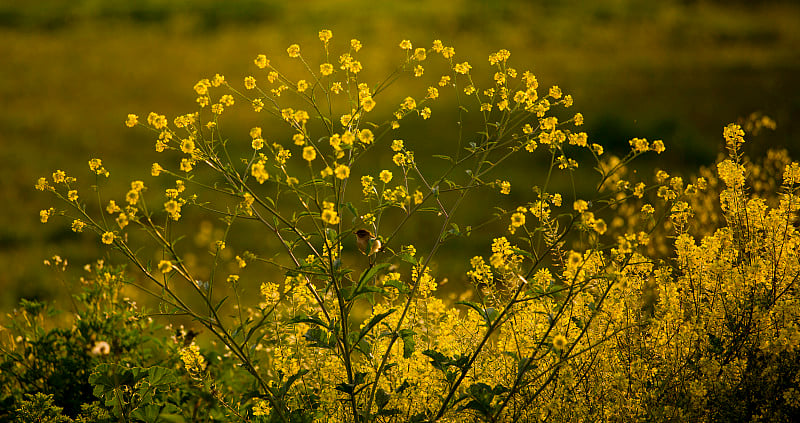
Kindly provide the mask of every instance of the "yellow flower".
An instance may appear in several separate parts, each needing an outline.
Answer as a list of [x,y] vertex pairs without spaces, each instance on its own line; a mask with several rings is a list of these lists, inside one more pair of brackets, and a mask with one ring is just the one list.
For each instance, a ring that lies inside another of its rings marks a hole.
[[88,224],[80,220],[77,219],[72,222],[71,228],[73,232],[82,232],[84,227]]
[[387,170],[382,170],[379,175],[380,180],[385,184],[388,184],[391,180],[393,176],[391,172]]
[[125,124],[129,127],[132,127],[138,124],[138,116],[134,114],[128,114],[127,117]]
[[510,56],[511,52],[505,49],[502,49],[496,53],[490,54],[489,59],[490,64],[493,66],[500,62],[506,62]]
[[647,152],[649,149],[649,143],[646,139],[640,138],[634,138],[629,141],[629,143],[635,152]]
[[420,61],[424,61],[426,58],[426,50],[423,48],[419,48],[415,49],[414,54],[413,56],[415,60]]
[[101,159],[94,158],[89,161],[89,165],[90,169],[98,175],[103,175],[107,177],[109,176],[109,172],[102,166],[102,162]]
[[367,145],[371,144],[374,140],[374,135],[371,130],[365,128],[365,129],[360,130],[358,134],[359,142],[360,140],[363,144]]
[[179,350],[180,357],[183,362],[186,369],[190,373],[201,373],[205,369],[206,365],[205,358],[200,354],[199,347],[193,343],[187,347],[184,347]]
[[125,213],[121,213],[117,216],[116,221],[120,229],[124,229],[129,223],[128,215]]
[[554,337],[552,343],[553,343],[553,347],[558,350],[564,350],[567,345],[567,340],[565,336],[559,334]]
[[180,143],[180,148],[183,153],[190,154],[194,151],[195,147],[194,141],[191,139],[185,139]]
[[424,199],[424,195],[421,191],[417,190],[416,189],[413,195],[413,200],[415,205],[420,204],[422,203]]
[[430,99],[434,99],[438,98],[439,94],[439,92],[437,88],[433,87],[428,87],[427,91],[427,95],[426,98]]
[[431,109],[428,107],[424,107],[420,112],[420,116],[424,119],[426,119],[430,118],[431,114]]
[[526,218],[524,213],[520,212],[516,212],[512,214],[511,219],[511,226],[515,228],[517,228],[523,226],[526,222]]
[[121,211],[121,209],[116,203],[114,200],[110,200],[106,208],[106,210],[108,214],[112,214]]
[[157,267],[160,273],[165,274],[169,272],[173,269],[173,265],[171,261],[167,260],[161,260],[158,265]]
[[181,213],[182,203],[176,200],[170,200],[166,202],[165,201],[164,206],[165,210],[168,214],[174,221],[178,221],[181,216],[180,211]]
[[450,76],[442,76],[439,82],[438,83],[439,86],[443,87],[447,86],[450,82]]
[[743,137],[745,133],[739,125],[731,123],[724,128],[723,133],[726,143],[729,148],[738,148],[744,141]]
[[396,139],[395,141],[394,139],[391,145],[391,149],[396,152],[401,151],[403,148],[403,140]]
[[[195,84],[193,88],[195,92],[199,95],[204,96],[208,94],[208,87],[210,86],[210,82],[206,79],[204,79],[199,81]],[[148,123],[152,125],[152,124],[151,120],[152,112],[148,118]]]
[[362,47],[362,46],[361,42],[357,39],[351,39],[350,42],[351,48],[356,52],[358,52]]
[[471,66],[468,62],[465,62],[454,65],[454,69],[455,71],[460,74],[466,74],[470,72]]
[[248,76],[244,78],[244,84],[246,89],[250,90],[255,88],[256,86],[256,82],[255,78],[251,76]]
[[406,97],[401,105],[401,107],[407,110],[412,110],[416,108],[416,104],[415,100],[411,97]]
[[508,181],[499,181],[500,189],[501,194],[507,195],[510,194],[511,187],[511,183]]
[[441,55],[442,53],[443,57],[448,59],[452,58],[455,54],[454,48],[452,47],[444,47],[442,50]]
[[257,151],[263,148],[264,144],[264,140],[261,138],[256,138],[252,140],[251,145],[252,148]]
[[297,91],[299,92],[303,92],[308,89],[308,85],[307,81],[303,80],[299,80],[297,83]]
[[[342,142],[346,145],[352,145],[355,140],[356,136],[351,131],[347,130],[341,136],[341,142]],[[330,139],[333,140],[333,137]]]
[[102,235],[101,239],[102,243],[107,244],[111,244],[114,242],[115,236],[112,232],[108,231]]
[[266,167],[264,162],[260,160],[251,166],[251,175],[256,178],[259,184],[263,184],[269,177],[267,170],[266,172]]
[[268,402],[262,399],[258,399],[256,403],[253,407],[253,416],[269,416],[271,408]]
[[364,111],[369,112],[375,107],[376,103],[371,96],[370,96],[363,98],[361,101],[361,105],[364,110]]
[[662,140],[657,140],[653,142],[652,146],[652,150],[656,152],[657,154],[661,154],[665,150],[665,146]]
[[725,160],[717,165],[719,176],[728,187],[733,188],[740,188],[744,186],[745,181],[744,170],[745,172],[744,166],[737,164],[730,160]]
[[78,197],[78,195],[77,190],[69,190],[67,196],[69,201],[73,202],[77,201]]
[[336,211],[335,210],[335,204],[327,201],[323,201],[322,208],[323,206],[323,210],[321,214],[321,218],[325,223],[333,225],[338,224],[340,220]]
[[318,35],[320,40],[324,43],[327,44],[332,37],[332,31],[325,29],[320,31],[319,31]]
[[328,63],[324,63],[320,65],[320,73],[325,76],[329,76],[330,75],[334,72],[334,68],[332,64]]
[[212,79],[211,83],[214,87],[218,87],[225,83],[225,77],[219,74],[215,74],[215,75]]
[[374,191],[374,178],[369,175],[364,175],[361,179],[362,188],[362,192],[365,197],[371,195]]
[[588,135],[584,132],[579,132],[581,133],[571,133],[569,136],[569,143],[572,145],[577,145],[582,147],[586,147],[588,145],[587,142]]
[[287,48],[287,52],[290,58],[296,58],[300,57],[300,46],[297,44],[292,44]]
[[321,220],[327,224],[333,225],[338,224],[340,220],[336,211],[330,209],[326,209],[321,212]]
[[416,65],[414,69],[414,76],[416,77],[420,77],[424,74],[424,70],[423,66],[419,65]]
[[[791,164],[787,164],[784,169],[783,176],[783,183],[789,186],[800,183],[800,164],[797,162],[792,162]],[[700,185],[700,181],[698,179],[698,186]]]
[[338,164],[340,165],[337,165],[334,171],[335,174],[338,179],[345,179],[349,177],[350,173],[350,168],[347,166],[343,164]]
[[312,146],[307,146],[305,147],[304,147],[302,155],[303,159],[309,162],[313,161],[316,157],[316,149]]
[[129,190],[127,194],[126,195],[126,201],[131,205],[135,205],[139,200],[139,191],[133,190]]
[[602,219],[596,219],[593,223],[592,227],[597,233],[601,235],[605,233],[607,229],[607,225],[605,221]]
[[52,208],[48,209],[41,210],[39,214],[41,223],[47,223],[49,217],[53,214],[55,210]]
[[412,48],[412,43],[408,40],[404,40],[400,42],[399,47],[402,49],[407,50],[411,50]]
[[584,200],[576,200],[573,205],[573,209],[578,212],[580,213],[585,212],[588,208],[588,203]]
[[185,158],[183,160],[182,158],[180,165],[180,169],[185,172],[190,172],[193,168],[193,162],[191,159]]
[[153,163],[151,169],[151,175],[154,176],[159,176],[162,171],[163,173],[164,169],[157,163]]
[[48,183],[47,179],[44,177],[40,177],[37,181],[35,188],[40,191],[43,191],[51,188]]
[[398,166],[402,166],[405,164],[407,159],[406,155],[401,152],[399,152],[393,156],[392,159],[394,163]]

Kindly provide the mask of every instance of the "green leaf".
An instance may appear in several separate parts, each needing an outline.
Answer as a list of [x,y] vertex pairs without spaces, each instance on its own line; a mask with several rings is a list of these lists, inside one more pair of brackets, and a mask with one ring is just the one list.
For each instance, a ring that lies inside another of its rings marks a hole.
[[435,368],[445,373],[447,367],[449,367],[451,360],[443,354],[437,351],[431,349],[423,351],[424,355],[428,356],[431,360],[430,364]]
[[397,280],[390,280],[384,282],[384,287],[392,287],[398,290],[401,294],[406,294],[410,293],[410,289],[406,284],[401,281]]
[[335,345],[335,341],[334,337],[329,335],[329,332],[319,327],[312,327],[302,336],[311,343],[311,346],[329,349],[333,348]]
[[376,392],[375,401],[379,409],[383,409],[388,403],[390,400],[390,395],[382,388],[378,388]]
[[408,263],[412,265],[417,265],[418,263],[417,259],[413,256],[408,253],[403,252],[403,253],[398,254],[397,257],[402,261]]
[[220,300],[214,308],[215,311],[218,312],[220,308],[229,297],[230,296],[226,296]]
[[367,269],[363,272],[359,278],[359,285],[360,285],[372,279],[376,274],[382,270],[391,266],[391,263],[381,263]]
[[376,326],[379,322],[388,316],[396,311],[396,309],[391,309],[387,311],[376,315],[372,317],[369,321],[361,330],[356,340],[356,343],[360,342],[362,338],[366,336],[372,328]]
[[457,301],[456,304],[468,306],[469,307],[476,311],[481,317],[485,318],[485,312],[482,306],[476,303],[468,301]]
[[403,342],[403,358],[410,358],[415,350],[415,341],[414,337],[415,333],[412,329],[400,329],[400,335]]
[[316,315],[311,315],[299,314],[292,317],[289,321],[290,324],[305,323],[320,326],[326,329],[330,329],[330,327]]
[[282,397],[286,394],[297,379],[303,376],[310,371],[307,369],[300,369],[298,372],[290,376],[282,385],[278,394]]
[[342,205],[346,208],[346,209],[352,213],[354,217],[358,218],[360,216],[353,204],[351,202],[347,202]]

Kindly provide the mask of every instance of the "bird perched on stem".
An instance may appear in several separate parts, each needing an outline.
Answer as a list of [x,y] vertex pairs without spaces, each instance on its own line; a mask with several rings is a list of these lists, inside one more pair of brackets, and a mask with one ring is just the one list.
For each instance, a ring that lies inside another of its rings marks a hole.
[[372,235],[371,232],[365,229],[360,229],[354,233],[357,235],[357,246],[360,251],[364,254],[370,256],[374,254],[380,250],[382,245],[381,241]]

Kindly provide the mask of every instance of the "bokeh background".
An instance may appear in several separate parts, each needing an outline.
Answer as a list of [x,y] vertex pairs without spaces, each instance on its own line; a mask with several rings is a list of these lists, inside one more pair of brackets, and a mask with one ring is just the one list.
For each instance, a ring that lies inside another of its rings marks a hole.
[[[437,37],[454,46],[459,57],[484,65],[487,55],[503,47],[511,50],[514,67],[533,70],[544,88],[556,83],[575,98],[574,110],[583,112],[590,140],[604,144],[609,152],[624,152],[630,138],[664,139],[669,151],[652,164],[692,173],[698,166],[712,164],[720,151],[722,127],[753,112],[762,112],[777,121],[777,129],[749,139],[748,151],[756,155],[771,147],[787,147],[795,158],[800,156],[800,5],[793,1],[608,0],[604,1],[445,0],[439,1],[407,0],[394,2],[326,0],[283,1],[267,0],[129,0],[125,2],[96,0],[0,0],[0,241],[0,310],[8,310],[22,297],[63,300],[64,286],[57,279],[78,277],[82,265],[106,256],[94,236],[73,234],[63,222],[45,225],[39,223],[38,210],[51,206],[54,199],[33,189],[34,181],[60,167],[72,175],[85,176],[87,159],[100,156],[113,175],[125,175],[107,188],[121,193],[130,179],[147,176],[148,165],[157,159],[149,134],[124,128],[125,114],[155,111],[170,117],[192,110],[194,99],[192,87],[198,79],[220,73],[235,83],[253,71],[253,58],[259,53],[283,57],[288,44],[315,45],[318,29],[332,29],[335,42],[357,37],[366,45],[360,56],[365,65],[378,73],[388,70],[399,40],[410,39],[417,46],[427,46]],[[69,259],[74,270],[58,277],[41,262],[55,253]],[[529,172],[524,163],[512,172]]]

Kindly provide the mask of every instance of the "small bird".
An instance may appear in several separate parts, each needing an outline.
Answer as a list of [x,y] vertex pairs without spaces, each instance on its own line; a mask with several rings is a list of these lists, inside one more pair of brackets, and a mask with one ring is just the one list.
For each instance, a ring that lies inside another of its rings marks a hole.
[[370,256],[374,254],[380,250],[382,245],[380,240],[373,236],[370,231],[364,229],[360,229],[354,233],[357,235],[357,246],[360,251],[365,255]]

